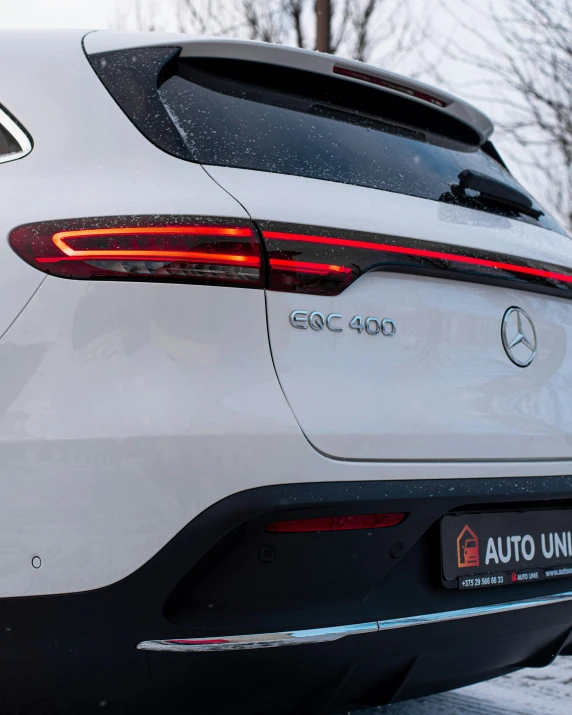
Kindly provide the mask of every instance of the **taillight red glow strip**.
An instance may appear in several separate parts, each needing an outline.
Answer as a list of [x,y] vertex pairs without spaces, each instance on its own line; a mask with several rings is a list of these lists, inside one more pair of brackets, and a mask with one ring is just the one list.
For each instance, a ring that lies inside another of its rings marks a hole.
[[375,251],[379,251],[408,256],[414,256],[441,260],[497,269],[566,282],[572,284],[572,275],[509,263],[444,252],[406,247],[387,244],[303,234],[266,231],[262,233],[265,239],[314,243],[343,247],[360,248]]
[[189,226],[162,226],[160,227],[134,227],[91,229],[57,232],[52,237],[53,243],[65,254],[66,258],[62,257],[37,258],[39,262],[47,263],[62,260],[83,260],[91,258],[106,260],[145,260],[152,261],[175,260],[201,263],[238,264],[247,266],[260,267],[260,257],[250,256],[189,251],[151,250],[127,250],[123,249],[89,250],[76,250],[66,243],[67,240],[75,238],[135,235],[190,235],[222,237],[253,238],[254,234],[251,229],[239,227]]
[[120,250],[112,251],[89,250],[85,251],[78,251],[72,256],[40,258],[35,259],[41,263],[51,263],[69,260],[85,260],[89,259],[110,260],[123,260],[134,261],[138,260],[155,261],[182,261],[192,263],[208,263],[228,265],[237,265],[252,267],[260,267],[260,258],[256,256],[248,256],[227,254],[196,252],[163,251],[159,250],[154,251]]
[[352,269],[344,266],[295,261],[270,258],[269,262],[271,268],[288,271],[320,275],[327,275],[330,273],[352,273]]
[[250,228],[232,227],[194,226],[160,226],[158,227],[127,227],[66,231],[55,233],[52,240],[63,252],[71,256],[80,254],[65,243],[66,239],[90,236],[145,235],[171,235],[175,234],[192,235],[247,237],[253,237],[253,232]]

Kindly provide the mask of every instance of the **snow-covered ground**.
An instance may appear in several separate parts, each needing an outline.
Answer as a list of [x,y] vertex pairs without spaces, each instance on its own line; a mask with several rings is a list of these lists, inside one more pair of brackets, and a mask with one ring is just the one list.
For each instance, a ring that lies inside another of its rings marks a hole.
[[572,715],[572,657],[560,657],[550,666],[539,669],[525,669],[514,674],[447,693],[417,700],[365,711],[359,715]]

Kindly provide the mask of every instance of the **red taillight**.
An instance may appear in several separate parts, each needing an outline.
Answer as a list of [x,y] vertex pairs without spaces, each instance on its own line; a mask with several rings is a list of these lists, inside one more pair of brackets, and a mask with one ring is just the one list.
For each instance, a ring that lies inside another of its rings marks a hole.
[[[269,280],[268,287],[273,290],[330,295],[338,294],[351,284],[359,276],[359,271],[351,267],[335,264],[296,260],[295,254],[290,258],[269,258]],[[277,255],[284,256],[286,252],[281,252]]]
[[450,245],[353,232],[342,234],[325,229],[324,234],[299,232],[299,227],[265,223],[261,227],[269,262],[268,287],[272,290],[328,295],[338,295],[359,276],[368,271],[400,272],[497,284],[541,292],[570,296],[572,289],[572,272],[555,266],[519,258]]
[[261,251],[254,229],[240,221],[227,225],[220,222],[202,223],[180,217],[173,218],[163,217],[160,222],[142,218],[137,219],[113,218],[31,224],[18,227],[10,233],[10,243],[15,252],[33,266],[44,272],[66,278],[101,279],[124,279],[208,283],[262,287]]
[[326,276],[332,274],[352,274],[352,268],[336,265],[332,265],[291,260],[269,259],[270,267],[274,269],[302,274]]
[[379,529],[394,526],[402,522],[407,514],[404,513],[388,513],[384,514],[351,515],[313,518],[276,522],[265,527],[265,532],[276,533],[304,533],[361,530]]
[[[482,268],[490,268],[558,280],[565,282],[572,282],[572,276],[558,272],[540,269],[527,266],[521,266],[517,264],[448,252],[430,250],[418,248],[365,241],[290,233],[276,232],[264,232],[265,238],[289,241],[327,245],[344,248],[354,248],[418,258],[417,257],[457,263],[463,263]],[[335,267],[350,274],[352,269]],[[271,266],[274,261],[270,259]]]
[[490,252],[414,239],[397,238],[376,234],[262,222],[258,224],[265,249],[263,253],[254,224],[243,219],[215,219],[178,216],[124,216],[47,222],[19,226],[10,233],[9,242],[15,252],[32,266],[46,273],[64,278],[192,283],[260,288],[266,287],[271,290],[330,296],[338,295],[360,276],[369,271],[389,271],[494,284],[572,298],[572,270],[554,265]]

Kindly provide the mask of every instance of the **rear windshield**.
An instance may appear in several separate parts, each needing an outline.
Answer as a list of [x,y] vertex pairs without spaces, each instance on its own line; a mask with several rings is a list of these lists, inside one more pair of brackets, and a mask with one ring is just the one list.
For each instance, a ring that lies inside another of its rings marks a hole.
[[[473,128],[429,104],[337,77],[256,62],[215,58],[179,58],[179,47],[150,47],[94,54],[88,58],[103,82],[140,131],[159,148],[180,158],[204,164],[250,169],[345,183],[463,205],[513,218],[564,233],[555,221],[545,213],[537,219],[512,207],[481,199],[479,193],[458,190],[459,175],[464,169],[496,179],[523,191],[489,142],[479,147],[479,138]],[[533,208],[542,210],[530,196]]]
[[[492,146],[478,147],[478,138],[470,128],[430,106],[425,107],[406,99],[339,79],[258,63],[212,59],[179,60],[176,73],[163,81],[159,89],[160,96],[184,139],[195,161],[205,164],[251,169],[339,182],[431,199],[459,203],[451,190],[458,182],[459,173],[469,168],[523,190],[501,162]],[[472,198],[469,205],[560,230],[556,223],[546,215],[537,220],[505,208],[482,206]]]

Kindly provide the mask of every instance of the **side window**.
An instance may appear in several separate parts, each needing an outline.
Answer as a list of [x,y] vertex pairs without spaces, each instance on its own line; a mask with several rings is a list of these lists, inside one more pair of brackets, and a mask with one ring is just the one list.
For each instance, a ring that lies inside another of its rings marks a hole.
[[31,151],[32,147],[31,141],[26,134],[10,116],[0,108],[0,163],[11,161],[23,157]]

